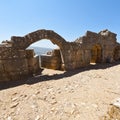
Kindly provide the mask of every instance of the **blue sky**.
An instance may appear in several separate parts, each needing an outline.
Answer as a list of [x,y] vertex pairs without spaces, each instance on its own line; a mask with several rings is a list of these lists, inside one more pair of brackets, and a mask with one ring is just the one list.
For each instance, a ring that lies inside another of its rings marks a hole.
[[[0,42],[4,40],[10,40],[11,35],[12,36],[23,36],[28,33],[40,29],[48,29],[53,30],[59,34],[63,37],[68,41],[73,41],[77,38],[84,35],[87,30],[93,31],[94,32],[98,32],[104,29],[108,29],[113,32],[117,33],[117,38],[120,43],[120,26],[119,28],[120,22],[120,0],[0,0]],[[46,42],[46,40],[42,40],[42,41],[35,44],[35,45],[45,47],[52,47],[54,46],[50,42]]]

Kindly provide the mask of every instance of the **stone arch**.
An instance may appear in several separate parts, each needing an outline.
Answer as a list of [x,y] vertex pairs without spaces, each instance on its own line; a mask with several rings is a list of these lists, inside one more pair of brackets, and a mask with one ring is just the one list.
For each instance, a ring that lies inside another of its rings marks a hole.
[[47,30],[41,29],[43,30],[38,30],[34,32],[28,34],[22,37],[17,36],[13,36],[11,37],[11,41],[10,41],[12,45],[12,47],[19,50],[19,49],[22,50],[26,50],[26,48],[27,48],[32,44],[36,42],[45,39],[43,40],[47,39],[49,40],[54,44],[55,44],[60,48],[61,60],[62,61],[61,66],[65,66],[61,68],[64,69],[65,69],[66,61],[66,56],[64,52],[67,50],[65,50],[66,48],[66,43],[67,43],[65,39],[60,36],[60,35],[55,32],[51,30]]
[[91,61],[89,62],[94,63],[100,63],[102,59],[102,49],[100,45],[98,44],[96,44],[92,46],[91,51]]
[[63,49],[63,47],[66,42],[64,38],[63,38],[55,32],[51,30],[47,30],[41,29],[43,30],[38,30],[34,32],[28,34],[23,37],[16,36],[12,36],[11,39],[12,46],[18,49],[25,49],[31,45],[32,44],[43,39],[48,39],[54,44],[58,45],[60,49]]

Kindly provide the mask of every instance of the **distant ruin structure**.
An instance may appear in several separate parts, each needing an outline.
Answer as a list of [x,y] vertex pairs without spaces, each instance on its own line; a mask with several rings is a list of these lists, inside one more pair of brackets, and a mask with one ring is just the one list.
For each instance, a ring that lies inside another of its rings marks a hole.
[[[7,40],[2,42],[0,45],[0,81],[4,81],[20,79],[30,76],[32,76],[37,73],[39,73],[40,74],[43,68],[55,69],[60,70],[65,70],[65,71],[77,69],[83,67],[90,65],[90,63],[101,63],[112,62],[120,60],[120,45],[117,41],[116,38],[116,34],[111,32],[107,30],[104,30],[98,33],[93,32],[89,31],[86,32],[85,36],[79,38],[72,42],[69,42],[53,31],[51,30],[46,30],[42,29],[28,34],[22,37],[16,36],[11,37],[11,40]],[[43,40],[41,39],[46,39],[50,40],[53,44],[56,44],[59,48],[52,51],[52,53],[50,54],[38,56],[35,55],[34,50],[30,49],[27,49],[30,45],[38,41]]]

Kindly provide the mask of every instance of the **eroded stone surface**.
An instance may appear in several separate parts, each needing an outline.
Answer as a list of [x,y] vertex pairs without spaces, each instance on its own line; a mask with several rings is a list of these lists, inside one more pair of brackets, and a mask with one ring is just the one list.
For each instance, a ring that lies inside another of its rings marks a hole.
[[103,118],[103,120],[120,120],[120,98],[118,99],[117,99],[112,103],[110,108],[109,109],[107,113]]

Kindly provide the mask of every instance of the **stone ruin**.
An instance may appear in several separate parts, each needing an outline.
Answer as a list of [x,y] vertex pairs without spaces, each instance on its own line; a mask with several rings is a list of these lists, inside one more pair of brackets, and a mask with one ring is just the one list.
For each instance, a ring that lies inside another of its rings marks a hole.
[[[22,37],[16,36],[12,36],[10,40],[3,41],[0,45],[0,81],[3,81],[16,80],[32,76],[36,74],[40,74],[42,70],[42,69],[47,68],[52,69],[63,70],[67,71],[76,69],[90,65],[90,63],[99,63],[112,62],[120,60],[120,45],[117,41],[116,38],[116,34],[111,32],[107,30],[104,30],[98,33],[96,33],[89,31],[86,32],[86,35],[77,39],[73,42],[69,42],[53,31],[51,30],[46,30],[42,29],[28,34]],[[33,49],[27,49],[30,45],[38,41],[42,40],[43,39],[49,39],[52,43],[57,45],[60,49],[56,49],[51,53],[46,55],[36,56]]]

